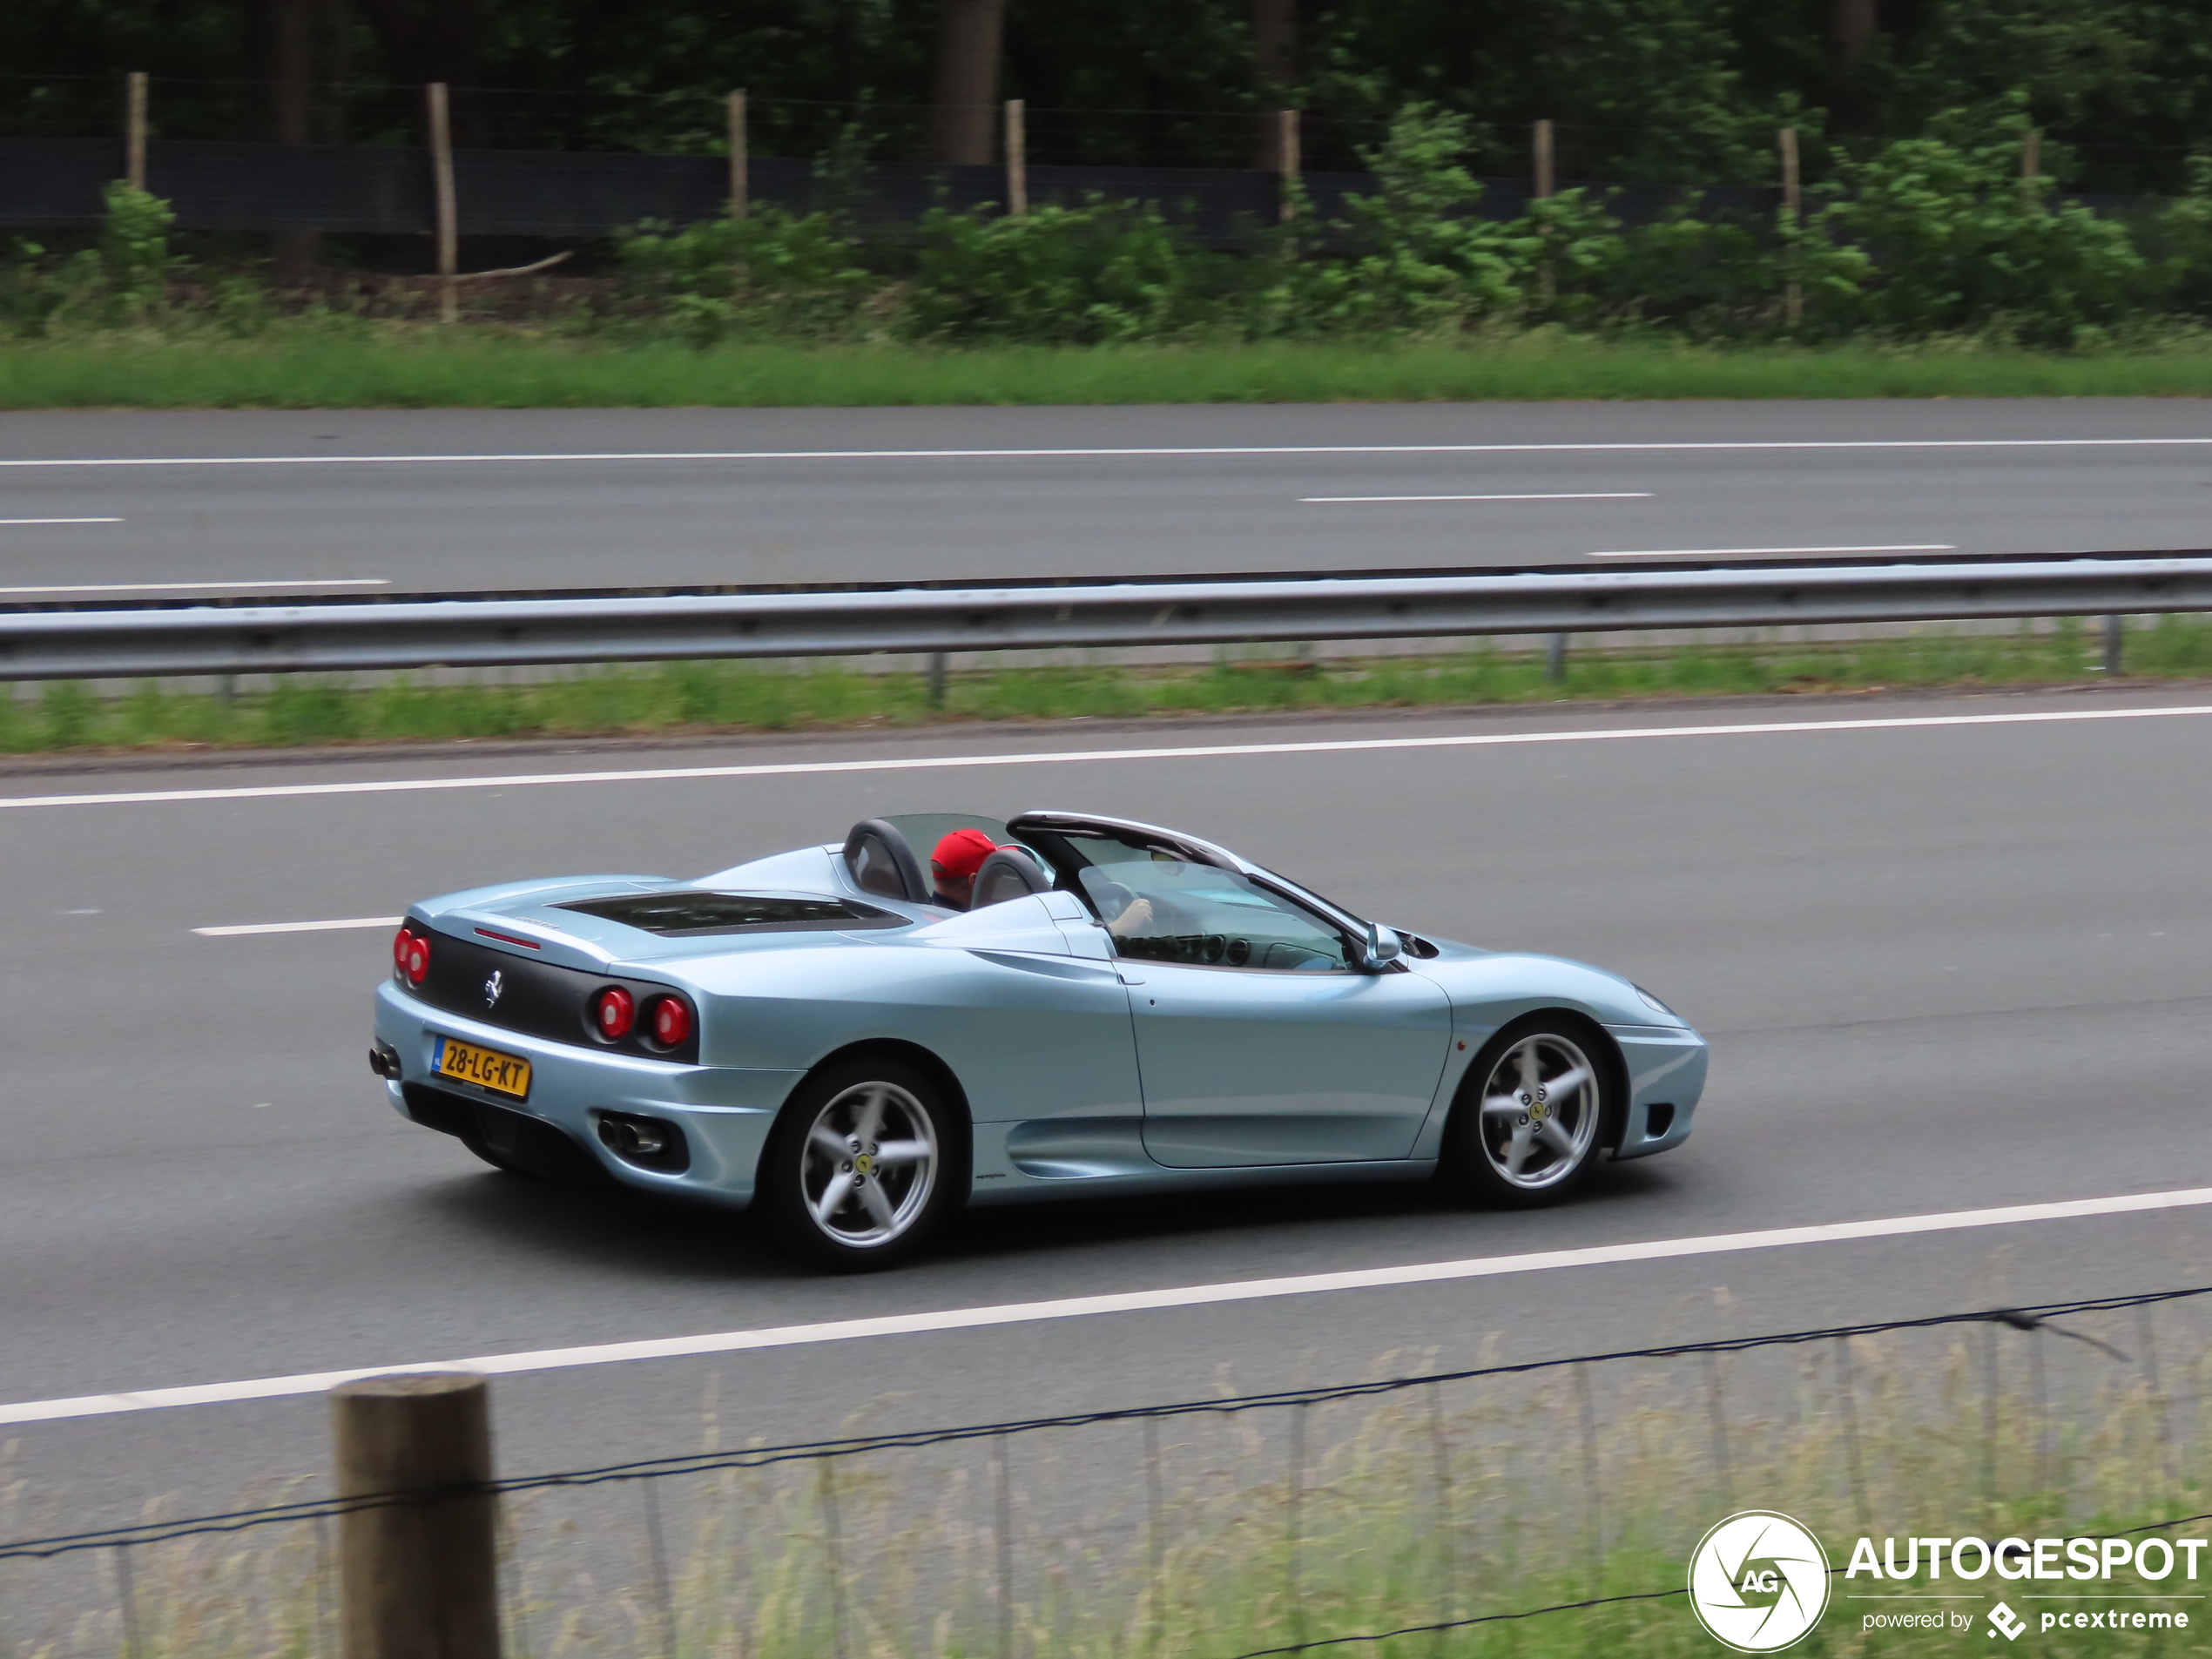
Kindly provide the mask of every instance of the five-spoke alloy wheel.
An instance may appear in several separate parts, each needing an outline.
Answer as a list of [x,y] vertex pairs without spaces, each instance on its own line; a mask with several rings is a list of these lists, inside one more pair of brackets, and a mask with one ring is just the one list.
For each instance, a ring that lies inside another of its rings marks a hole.
[[786,1243],[833,1264],[849,1267],[882,1266],[913,1253],[948,1209],[958,1206],[965,1161],[957,1131],[933,1082],[903,1064],[887,1061],[843,1063],[815,1075],[787,1105],[764,1157],[759,1202]]
[[1594,1036],[1561,1019],[1536,1017],[1509,1026],[1488,1044],[1469,1071],[1447,1132],[1447,1168],[1472,1196],[1497,1205],[1524,1206],[1554,1199],[1581,1184],[1598,1163],[1607,1107],[1608,1074]]

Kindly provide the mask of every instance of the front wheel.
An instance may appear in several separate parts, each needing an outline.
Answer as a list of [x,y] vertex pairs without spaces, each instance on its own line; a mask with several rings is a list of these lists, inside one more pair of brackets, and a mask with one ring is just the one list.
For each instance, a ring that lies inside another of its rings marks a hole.
[[806,1082],[782,1114],[762,1158],[759,1204],[779,1241],[820,1263],[848,1271],[887,1266],[915,1254],[962,1200],[966,1167],[965,1127],[946,1105],[938,1085],[914,1068],[892,1060],[860,1061],[833,1066]]
[[1595,1034],[1567,1018],[1538,1015],[1510,1025],[1487,1044],[1467,1076],[1447,1131],[1446,1178],[1472,1199],[1498,1207],[1523,1208],[1556,1200],[1585,1183],[1599,1162],[1608,1105],[1608,1073]]

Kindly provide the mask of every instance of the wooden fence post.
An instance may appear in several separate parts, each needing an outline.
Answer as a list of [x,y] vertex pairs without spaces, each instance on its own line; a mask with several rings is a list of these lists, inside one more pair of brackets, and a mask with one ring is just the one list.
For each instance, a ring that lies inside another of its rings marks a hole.
[[[1532,132],[1534,199],[1547,201],[1555,194],[1554,122],[1548,118],[1534,120]],[[1555,274],[1548,254],[1543,258],[1540,271],[1540,293],[1548,305],[1556,298]]]
[[[1778,129],[1784,213],[1793,233],[1801,227],[1803,220],[1800,170],[1797,129],[1792,125]],[[1797,275],[1797,251],[1793,244],[1790,255],[1791,273],[1785,285],[1785,319],[1793,329],[1801,323],[1803,314],[1802,287]]]
[[128,74],[126,84],[126,157],[125,180],[131,188],[143,192],[146,187],[146,152],[148,111],[148,75],[136,71]]
[[1014,98],[1006,100],[1004,109],[1005,131],[1004,134],[1006,208],[1008,216],[1018,219],[1028,216],[1028,196],[1027,171],[1025,99]]
[[340,1385],[330,1392],[335,1454],[335,1493],[340,1501],[414,1494],[342,1512],[340,1537],[343,1659],[498,1659],[500,1649],[488,1383],[483,1376],[461,1373],[415,1373],[376,1377]]
[[727,127],[730,158],[729,162],[730,217],[738,219],[746,218],[749,206],[749,154],[747,128],[747,98],[745,91],[740,88],[727,94]]
[[1295,214],[1295,194],[1293,186],[1302,171],[1302,152],[1300,112],[1295,110],[1278,111],[1276,150],[1279,185],[1279,222],[1289,223]]
[[431,150],[437,271],[441,280],[440,307],[441,322],[457,322],[457,223],[447,84],[432,82],[427,88],[428,129]]

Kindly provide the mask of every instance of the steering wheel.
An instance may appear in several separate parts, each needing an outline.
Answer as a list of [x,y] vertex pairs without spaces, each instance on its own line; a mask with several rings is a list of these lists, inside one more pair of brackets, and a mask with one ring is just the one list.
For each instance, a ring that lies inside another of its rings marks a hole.
[[1123,884],[1111,881],[1097,882],[1093,890],[1093,896],[1103,914],[1111,907],[1109,919],[1121,914],[1136,900],[1135,894]]

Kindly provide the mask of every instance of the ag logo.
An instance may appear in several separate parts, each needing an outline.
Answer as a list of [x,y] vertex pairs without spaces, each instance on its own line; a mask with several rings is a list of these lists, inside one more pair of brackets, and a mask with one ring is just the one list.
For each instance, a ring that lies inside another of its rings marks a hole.
[[1829,1565],[1820,1543],[1809,1530],[1786,1515],[1755,1510],[1732,1515],[1711,1528],[1699,1543],[1691,1560],[1688,1586],[1691,1606],[1707,1631],[1727,1647],[1745,1653],[1771,1653],[1790,1647],[1812,1630],[1824,1610],[1830,1590]]

